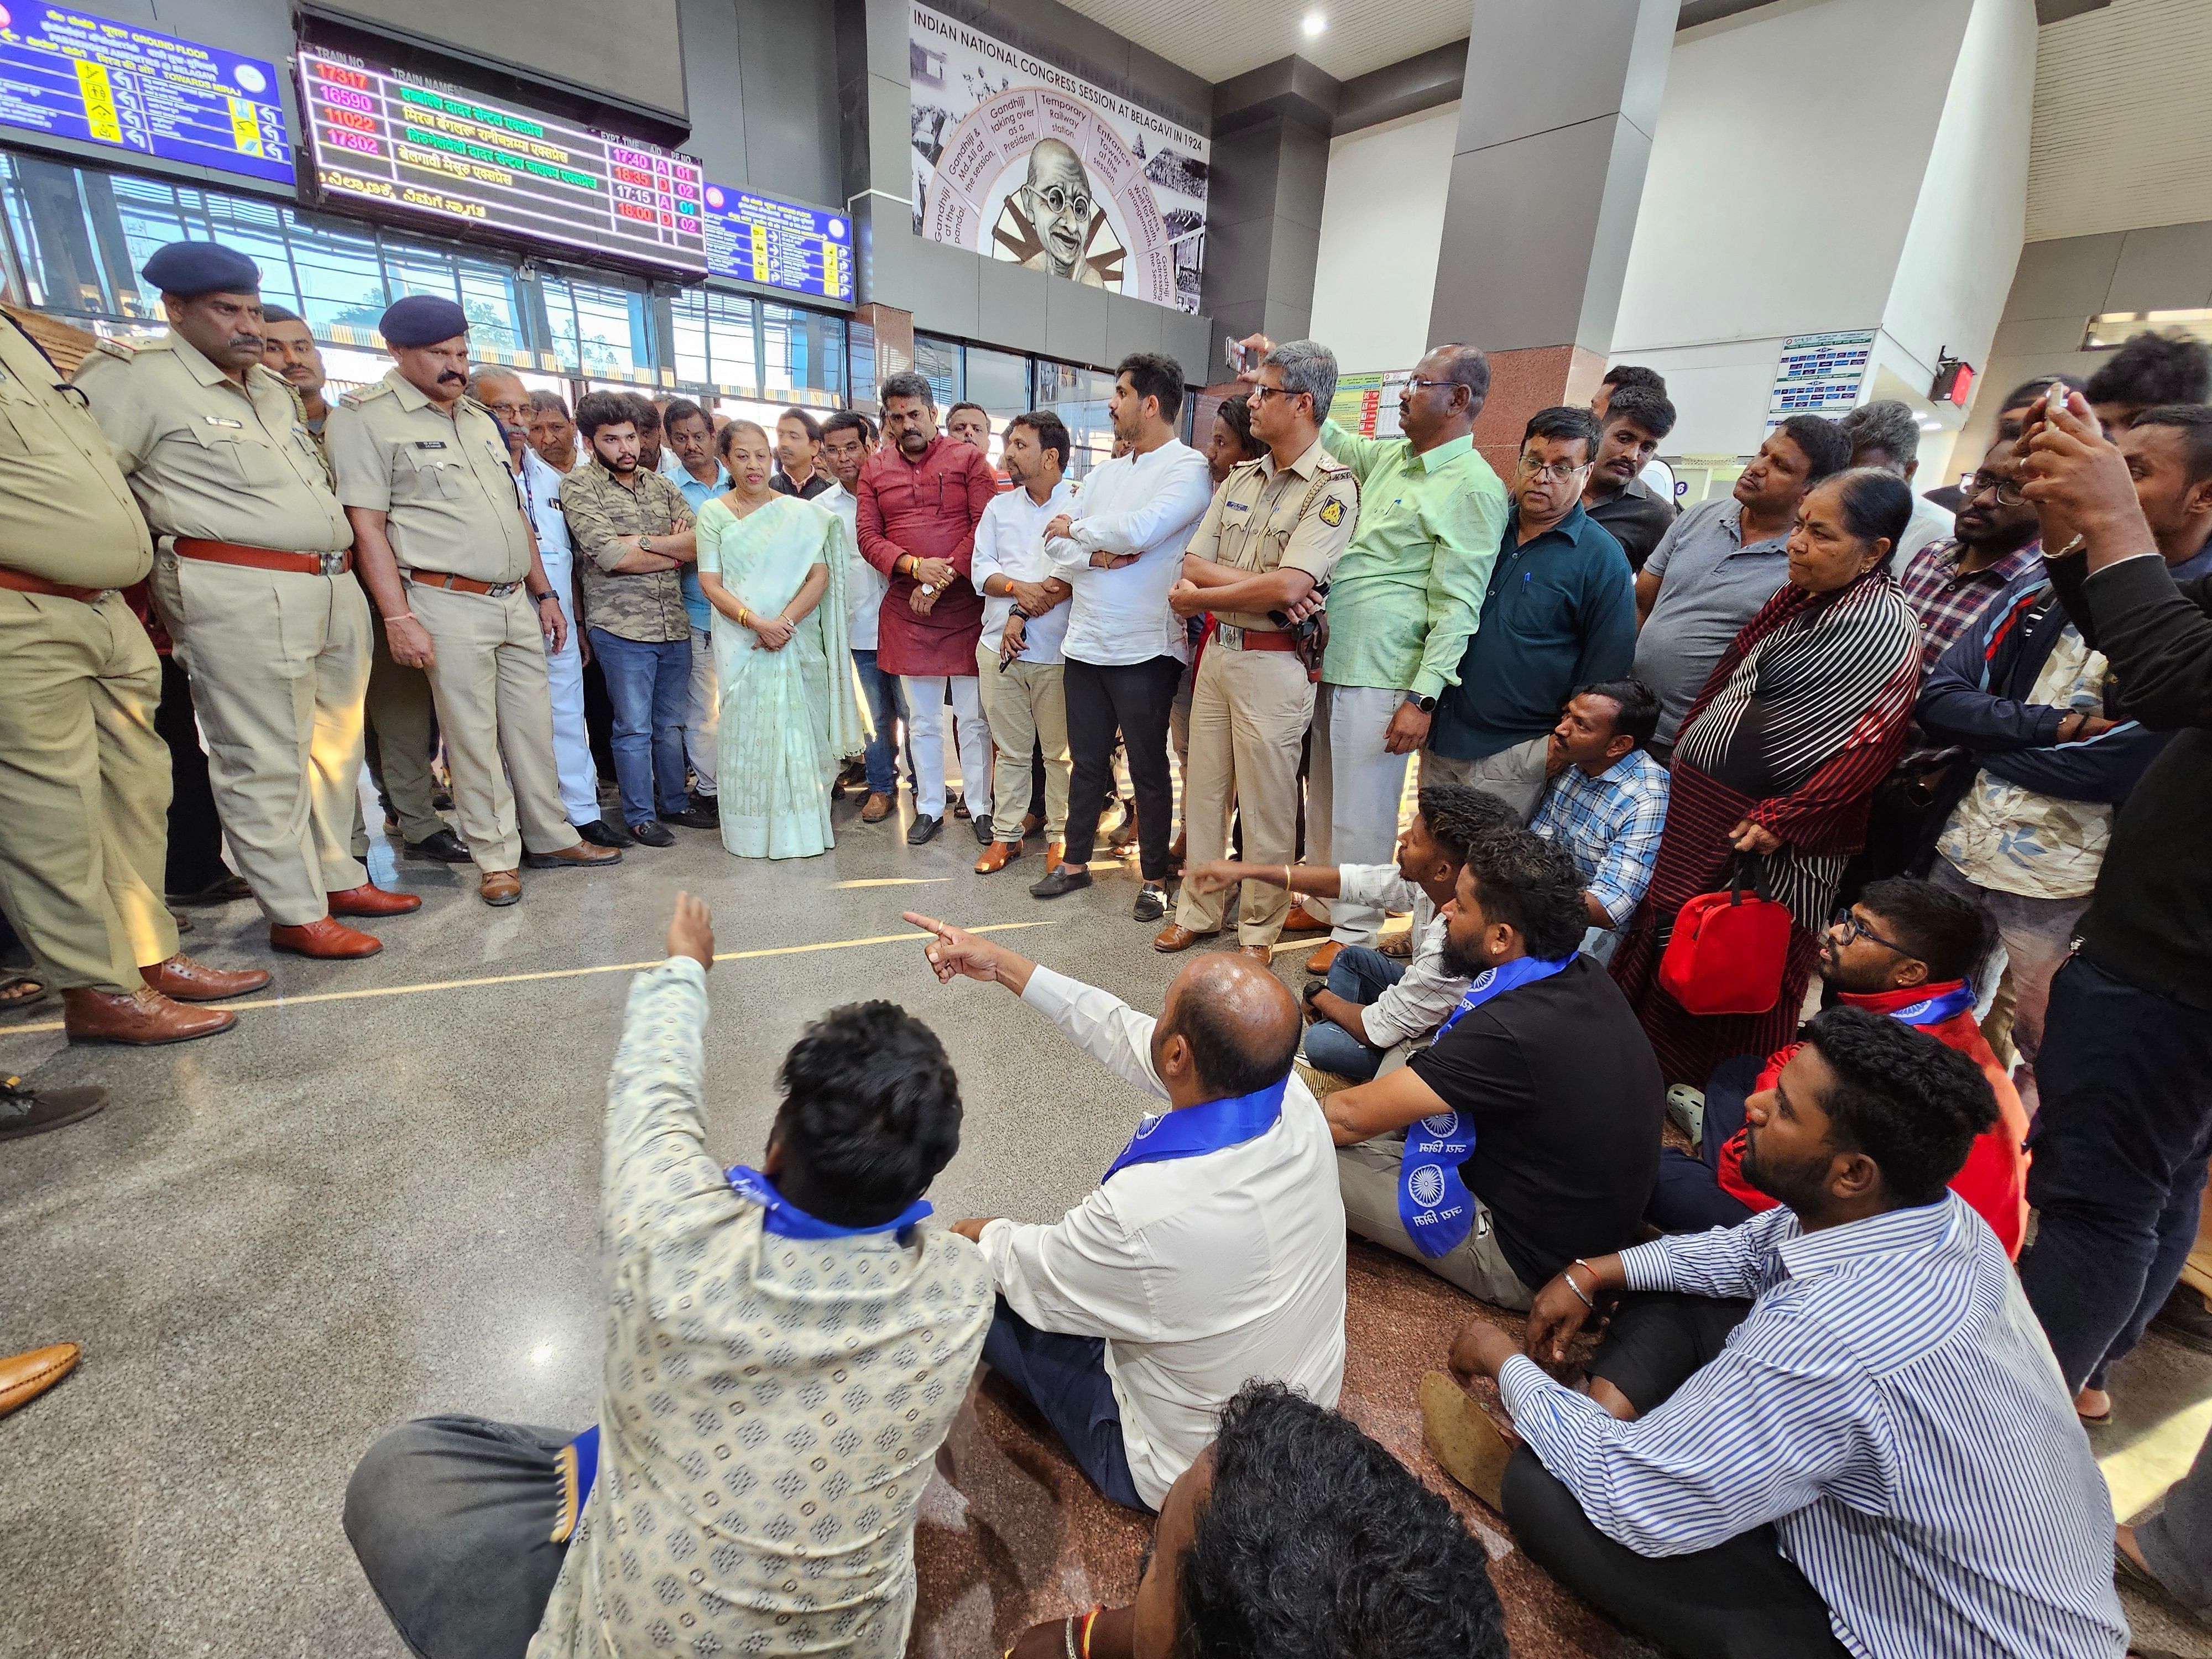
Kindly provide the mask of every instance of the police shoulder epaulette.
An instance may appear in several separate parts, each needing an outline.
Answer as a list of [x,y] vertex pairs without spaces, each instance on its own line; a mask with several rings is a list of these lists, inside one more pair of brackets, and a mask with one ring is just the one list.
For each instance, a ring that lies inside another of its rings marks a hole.
[[118,339],[101,337],[96,343],[93,350],[125,362],[131,361],[142,348],[139,344]]
[[1352,470],[1346,465],[1333,463],[1321,469],[1320,475],[1325,480],[1334,482],[1352,477]]
[[392,394],[392,386],[380,380],[375,383],[343,394],[338,400],[341,406],[348,408],[358,408],[375,399]]

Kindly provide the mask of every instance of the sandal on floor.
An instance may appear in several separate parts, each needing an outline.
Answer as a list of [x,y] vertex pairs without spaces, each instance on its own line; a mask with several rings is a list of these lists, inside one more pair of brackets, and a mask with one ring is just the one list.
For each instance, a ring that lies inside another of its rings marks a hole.
[[30,975],[12,973],[0,970],[0,1012],[33,1006],[44,1001],[51,994],[51,988],[44,981]]

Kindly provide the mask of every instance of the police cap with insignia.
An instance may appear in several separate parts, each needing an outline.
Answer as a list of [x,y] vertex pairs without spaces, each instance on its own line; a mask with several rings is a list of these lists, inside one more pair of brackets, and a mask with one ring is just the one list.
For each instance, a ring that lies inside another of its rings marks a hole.
[[258,294],[261,284],[260,272],[255,263],[244,253],[211,241],[185,240],[170,243],[155,251],[142,269],[142,276],[161,293],[187,299],[210,293]]
[[461,307],[452,300],[428,295],[411,295],[399,300],[387,308],[380,320],[379,330],[388,345],[404,349],[428,346],[467,333],[470,322]]

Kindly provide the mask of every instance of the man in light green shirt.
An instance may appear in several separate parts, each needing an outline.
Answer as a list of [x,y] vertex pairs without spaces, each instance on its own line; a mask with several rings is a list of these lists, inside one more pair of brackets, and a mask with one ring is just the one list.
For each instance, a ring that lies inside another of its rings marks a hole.
[[[1437,696],[1457,678],[1500,544],[1509,507],[1504,484],[1473,446],[1470,431],[1486,397],[1491,371],[1481,351],[1448,343],[1425,355],[1399,395],[1401,438],[1365,440],[1330,422],[1322,428],[1324,445],[1355,474],[1361,489],[1358,533],[1336,568],[1327,604],[1331,631],[1314,714],[1308,796],[1308,862],[1387,864],[1393,855],[1407,757],[1426,742]],[[1330,925],[1334,940],[1315,954],[1308,970],[1323,973],[1342,944],[1374,945],[1384,913],[1370,906],[1306,898],[1291,921]]]

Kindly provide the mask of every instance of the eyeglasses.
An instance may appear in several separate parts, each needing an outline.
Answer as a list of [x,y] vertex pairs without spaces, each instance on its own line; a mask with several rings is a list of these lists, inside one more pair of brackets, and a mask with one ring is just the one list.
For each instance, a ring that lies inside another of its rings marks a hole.
[[1524,455],[1519,459],[1518,471],[1532,478],[1544,478],[1564,482],[1587,470],[1591,464],[1588,461],[1578,464],[1554,463],[1542,463],[1535,461],[1533,457]]
[[1906,957],[1913,957],[1916,953],[1906,947],[1881,937],[1869,929],[1850,908],[1844,908],[1838,911],[1831,920],[1830,929],[1832,933],[1840,932],[1843,936],[1839,943],[1846,948],[1856,939],[1863,938]]
[[1255,386],[1250,395],[1254,402],[1263,402],[1271,398],[1290,398],[1304,394],[1291,389],[1279,386],[1271,386],[1262,384]]
[[2024,505],[2027,501],[2022,487],[2018,481],[1978,471],[1962,488],[1962,504],[1971,501],[1984,493],[1993,492],[1998,504],[2005,506]]
[[1464,383],[1454,380],[1429,379],[1413,375],[1404,384],[1408,392],[1427,388],[1449,391]]
[[1056,215],[1072,211],[1081,216],[1088,217],[1093,204],[1091,198],[1080,191],[1070,191],[1057,184],[1034,190],[1033,193]]
[[528,404],[509,401],[492,402],[485,405],[495,415],[520,417],[531,408]]

